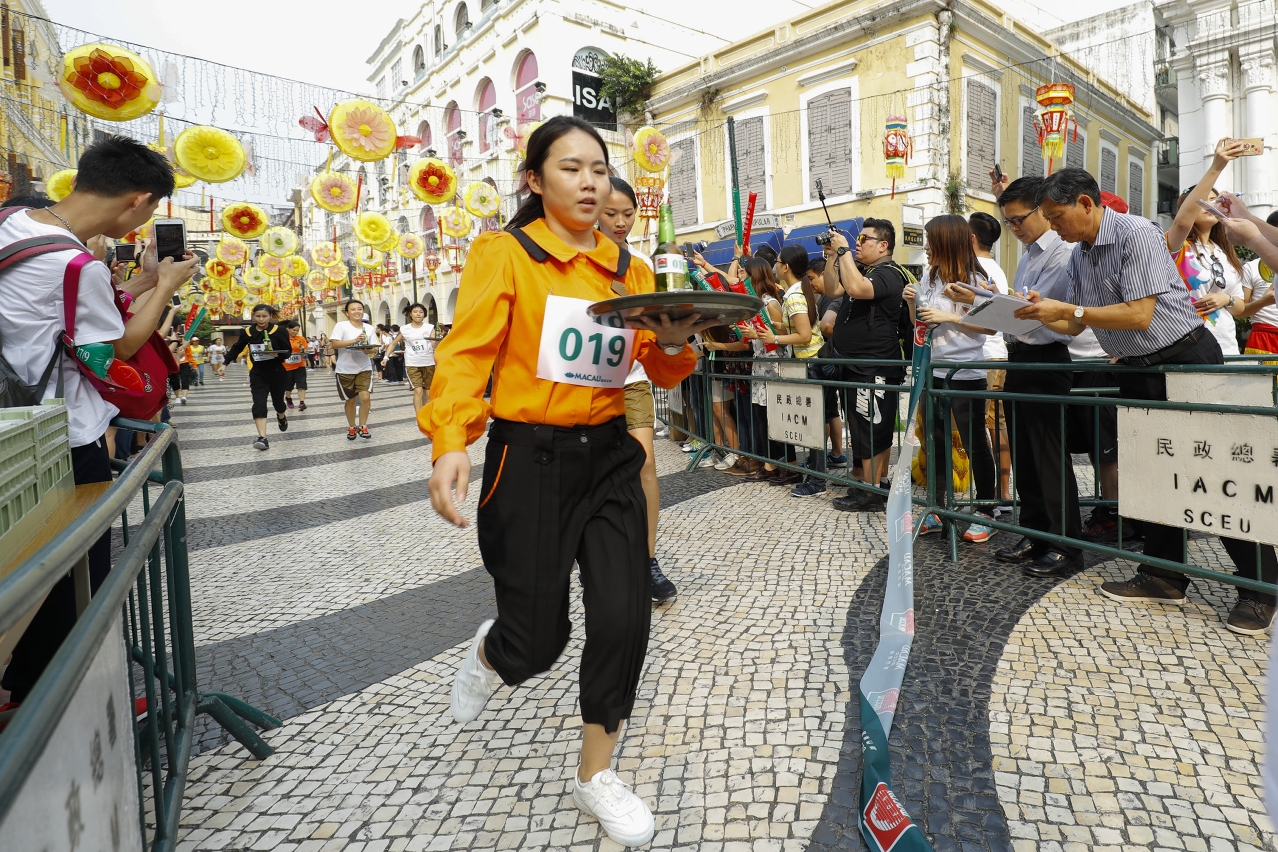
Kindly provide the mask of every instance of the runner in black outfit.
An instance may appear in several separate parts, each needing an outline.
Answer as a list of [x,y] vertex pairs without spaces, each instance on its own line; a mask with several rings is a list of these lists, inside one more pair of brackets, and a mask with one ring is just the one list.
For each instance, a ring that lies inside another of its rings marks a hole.
[[232,346],[226,356],[226,361],[232,364],[246,347],[250,353],[250,388],[253,399],[252,414],[258,434],[252,446],[260,450],[270,449],[266,436],[267,396],[269,392],[275,411],[280,432],[287,430],[285,393],[289,378],[284,366],[285,355],[271,353],[276,352],[290,353],[291,349],[288,329],[282,325],[272,323],[272,307],[259,303],[253,308],[252,316],[254,323]]

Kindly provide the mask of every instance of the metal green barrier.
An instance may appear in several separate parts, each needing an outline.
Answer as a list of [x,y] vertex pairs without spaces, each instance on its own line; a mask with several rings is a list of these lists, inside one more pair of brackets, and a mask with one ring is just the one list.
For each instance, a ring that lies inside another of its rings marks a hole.
[[[136,723],[134,741],[139,811],[137,815],[144,846],[155,851],[175,849],[196,714],[205,713],[216,719],[259,760],[273,751],[244,721],[270,730],[282,722],[228,695],[197,690],[181,461],[175,432],[165,425],[117,419],[115,425],[152,435],[150,442],[97,501],[45,547],[0,580],[0,632],[14,626],[119,518],[125,545],[102,584],[37,683],[0,736],[0,820],[5,820],[101,647],[114,634],[126,640],[131,699],[145,698],[146,720]],[[130,530],[127,509],[140,493],[145,514],[140,524]],[[151,485],[160,487],[153,500]]]
[[[1066,444],[1068,408],[1078,408],[1098,419],[1101,406],[1125,406],[1130,408],[1247,415],[1278,419],[1278,383],[1268,404],[1193,403],[1119,398],[1118,387],[1101,386],[1076,389],[1070,396],[948,389],[933,374],[933,370],[951,376],[960,369],[1006,370],[1010,362],[933,362],[922,377],[909,377],[899,392],[907,393],[913,380],[922,380],[923,447],[930,450],[934,444],[934,410],[947,414],[955,399],[981,400],[982,416],[971,418],[985,428],[984,401],[995,400],[1011,428],[1022,404],[1037,403],[1059,406],[1062,466],[1074,464]],[[909,362],[879,362],[851,359],[778,360],[742,357],[726,360],[747,366],[744,373],[724,373],[719,359],[709,359],[680,389],[689,421],[681,427],[702,442],[690,461],[689,470],[715,450],[823,479],[829,484],[885,495],[886,489],[853,477],[810,468],[775,452],[761,453],[742,446],[742,441],[727,441],[715,418],[722,423],[730,394],[714,390],[714,382],[754,384],[769,379],[749,374],[749,364],[801,364],[805,366],[907,367]],[[1010,499],[976,500],[973,488],[955,493],[952,437],[946,429],[943,465],[937,466],[934,452],[927,452],[926,487],[915,487],[914,505],[947,521],[950,558],[958,560],[959,523],[974,521],[973,511],[992,509],[994,504],[1010,505],[1019,521],[1019,485],[1012,477]],[[1016,522],[982,517],[979,522],[999,532],[1029,535],[1044,542],[1077,548],[1111,558],[1120,558],[1259,591],[1276,592],[1278,586],[1189,563],[1188,532],[1182,533],[1182,563],[1154,557],[1125,548],[1132,530],[1120,516],[1117,545],[1062,536],[1022,527]],[[1225,365],[1167,364],[1141,369],[1098,360],[1075,361],[1068,364],[1015,362],[1015,371],[1061,371],[1089,373],[1195,373],[1278,377],[1278,364],[1264,356],[1232,356]],[[838,390],[846,428],[847,391],[883,389],[881,385],[866,382],[788,377],[772,381]],[[1099,430],[1094,430],[1097,452],[1091,452],[1092,481],[1086,491],[1079,481],[1079,504],[1083,507],[1117,507],[1117,501],[1104,499],[1100,493]],[[996,427],[990,441],[997,476],[1000,469],[1001,437]],[[903,430],[915,426],[898,422],[893,447],[899,452]],[[1022,448],[1010,441],[1013,461]],[[964,439],[964,447],[972,447],[971,430]],[[671,413],[658,418],[671,425]]]

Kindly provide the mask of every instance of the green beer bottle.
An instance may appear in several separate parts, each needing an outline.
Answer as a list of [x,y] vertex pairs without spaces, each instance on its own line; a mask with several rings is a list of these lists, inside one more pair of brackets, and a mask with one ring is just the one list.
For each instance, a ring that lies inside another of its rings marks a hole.
[[686,261],[675,241],[675,230],[672,210],[669,204],[661,204],[659,211],[659,224],[658,245],[653,257],[657,293],[691,289],[687,273],[688,269]]

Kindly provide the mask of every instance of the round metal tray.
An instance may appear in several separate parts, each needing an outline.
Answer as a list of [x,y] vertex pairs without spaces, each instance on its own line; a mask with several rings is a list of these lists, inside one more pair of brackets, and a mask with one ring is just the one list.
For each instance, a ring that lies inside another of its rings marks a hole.
[[630,295],[594,303],[587,309],[590,315],[596,317],[619,315],[628,325],[636,316],[647,316],[655,319],[664,314],[675,322],[696,313],[701,315],[701,321],[713,321],[720,325],[729,325],[751,318],[762,309],[762,299],[745,294],[714,291],[682,290],[674,292],[661,292]]

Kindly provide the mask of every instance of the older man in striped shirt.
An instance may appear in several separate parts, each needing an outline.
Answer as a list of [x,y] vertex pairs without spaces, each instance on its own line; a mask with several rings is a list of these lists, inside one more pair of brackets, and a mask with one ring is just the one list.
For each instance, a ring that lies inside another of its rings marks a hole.
[[[1198,316],[1167,248],[1163,234],[1148,220],[1102,208],[1097,181],[1083,169],[1063,168],[1043,183],[1039,206],[1053,229],[1066,241],[1077,243],[1068,268],[1070,283],[1068,303],[1031,295],[1033,304],[1017,312],[1017,317],[1039,320],[1053,330],[1075,335],[1090,327],[1107,353],[1125,365],[1225,363],[1220,347]],[[1189,578],[1178,572],[1142,565],[1132,580],[1102,583],[1101,593],[1115,601],[1140,601],[1184,605]],[[1261,635],[1268,630],[1275,612],[1275,596],[1239,588],[1239,601],[1226,622],[1230,630],[1247,635]],[[1254,543],[1221,537],[1221,542],[1237,567],[1236,574],[1273,583],[1278,577],[1278,559],[1272,546],[1257,547]],[[1183,563],[1182,532],[1176,528],[1144,523],[1146,555]],[[1117,377],[1123,398],[1166,401],[1165,375],[1118,372]],[[1228,219],[1238,241],[1257,249],[1264,256],[1274,250],[1251,223]]]

